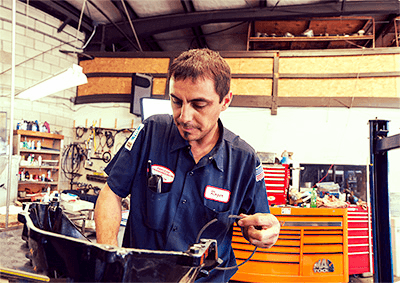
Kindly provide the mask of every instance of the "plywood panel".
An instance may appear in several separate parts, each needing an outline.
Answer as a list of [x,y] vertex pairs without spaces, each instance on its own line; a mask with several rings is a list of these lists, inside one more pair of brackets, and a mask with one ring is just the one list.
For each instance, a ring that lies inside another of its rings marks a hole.
[[270,96],[272,92],[272,79],[232,79],[231,82],[231,92],[235,95],[244,95],[265,96]]
[[270,37],[273,33],[274,34],[278,36],[283,36],[286,32],[290,31],[291,33],[295,35],[299,35],[305,31],[308,27],[309,21],[304,21],[294,20],[292,21],[255,21],[254,26],[255,32],[267,33]]
[[338,20],[329,20],[324,21],[323,19],[320,21],[317,19],[310,22],[309,30],[310,29],[314,30],[314,35],[323,35],[326,33],[330,35],[341,35],[345,34],[350,35],[356,32],[364,27],[367,22],[366,18],[361,19],[353,18],[338,18]]
[[130,77],[94,77],[92,78],[88,78],[88,83],[78,87],[78,96],[82,96],[96,94],[131,94],[131,81],[132,81]]
[[114,73],[112,72],[121,73],[167,73],[169,65],[169,58],[113,58],[103,57],[97,58],[91,60],[81,61],[79,66],[83,67],[83,73],[96,73],[101,72]]
[[155,95],[164,95],[165,93],[166,87],[166,83],[167,79],[165,78],[153,78],[153,89],[152,94]]
[[399,97],[398,88],[400,84],[399,78],[363,78],[361,79],[280,79],[278,87],[278,96],[281,97]]
[[400,70],[400,54],[396,54],[392,55],[393,57],[393,59],[395,63],[395,70],[398,71]]
[[387,55],[376,55],[331,57],[280,57],[279,62],[279,73],[298,74],[318,74],[341,73],[357,73],[380,72],[391,72],[400,71],[399,60],[400,59],[398,54],[391,54]]
[[231,74],[272,74],[273,70],[273,58],[224,58],[227,62],[231,69]]

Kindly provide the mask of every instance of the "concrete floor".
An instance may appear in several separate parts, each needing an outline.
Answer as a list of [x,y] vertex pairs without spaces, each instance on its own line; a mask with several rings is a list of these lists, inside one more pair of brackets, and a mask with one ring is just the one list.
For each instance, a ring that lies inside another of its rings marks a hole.
[[373,283],[374,281],[372,276],[370,277],[363,278],[363,277],[354,276],[350,276],[349,281],[349,282],[354,283],[352,282],[357,283]]
[[35,273],[29,259],[25,256],[29,251],[26,242],[21,238],[23,226],[20,226],[15,229],[4,231],[4,228],[0,233],[0,245],[1,249],[0,258],[0,266],[6,268]]
[[[348,282],[361,283],[372,283],[374,282],[373,277],[361,278],[363,277],[350,277],[350,281]],[[394,277],[394,281],[392,282],[400,282],[400,277]],[[384,282],[379,282],[382,283]]]

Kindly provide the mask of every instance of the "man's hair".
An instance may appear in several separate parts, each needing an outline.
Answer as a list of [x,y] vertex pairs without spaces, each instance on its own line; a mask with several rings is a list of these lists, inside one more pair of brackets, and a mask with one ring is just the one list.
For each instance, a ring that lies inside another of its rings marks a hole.
[[201,79],[209,78],[214,82],[214,88],[220,99],[220,103],[230,90],[230,83],[231,75],[230,68],[226,61],[221,57],[219,53],[206,48],[204,49],[194,49],[186,51],[181,54],[176,58],[174,60],[169,69],[168,81],[172,78],[175,80],[184,80],[189,78],[195,81],[200,78]]

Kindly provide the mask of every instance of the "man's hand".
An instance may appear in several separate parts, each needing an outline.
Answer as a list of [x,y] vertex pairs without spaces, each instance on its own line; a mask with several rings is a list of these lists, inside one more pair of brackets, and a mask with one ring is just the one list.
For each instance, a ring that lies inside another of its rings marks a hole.
[[278,238],[280,230],[280,224],[278,220],[275,216],[271,214],[258,213],[253,215],[247,215],[243,214],[239,215],[242,217],[238,222],[238,224],[242,229],[243,236],[252,244],[258,247],[265,248],[269,248],[273,246],[276,242]]

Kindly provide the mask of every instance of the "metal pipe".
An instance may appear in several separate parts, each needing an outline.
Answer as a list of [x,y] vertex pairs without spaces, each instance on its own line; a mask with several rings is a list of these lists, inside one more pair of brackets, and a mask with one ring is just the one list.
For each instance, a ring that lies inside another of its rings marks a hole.
[[142,48],[136,32],[131,19],[128,11],[125,4],[124,0],[121,0],[121,2],[123,6],[127,17],[133,33],[134,35],[140,51],[143,52],[143,49]]
[[380,143],[387,138],[388,130],[388,120],[370,120],[370,158],[371,162],[370,175],[370,183],[372,208],[374,255],[374,282],[393,282],[393,268],[390,223],[388,181],[388,160],[387,151],[392,148],[385,148]]
[[90,4],[106,18],[119,32],[128,40],[135,49],[139,49],[138,48],[135,44],[116,23],[103,12],[94,2],[95,1],[87,0]]
[[8,155],[9,153],[8,174],[7,190],[6,203],[6,209],[5,228],[8,228],[9,220],[9,212],[10,200],[12,180],[12,166],[13,144],[13,131],[14,109],[15,83],[15,47],[16,37],[15,33],[16,29],[16,1],[18,0],[13,0],[12,15],[12,54],[11,58],[12,62],[11,79],[11,98],[9,132],[9,150]]
[[[369,269],[371,273],[372,275],[373,273],[373,253],[372,234],[372,226],[371,221],[372,223],[371,210],[371,196],[370,189],[367,189],[367,205],[368,233],[368,242],[369,262]],[[367,184],[371,183],[370,182],[370,170],[371,170],[370,166],[372,161],[368,159],[367,174]]]

